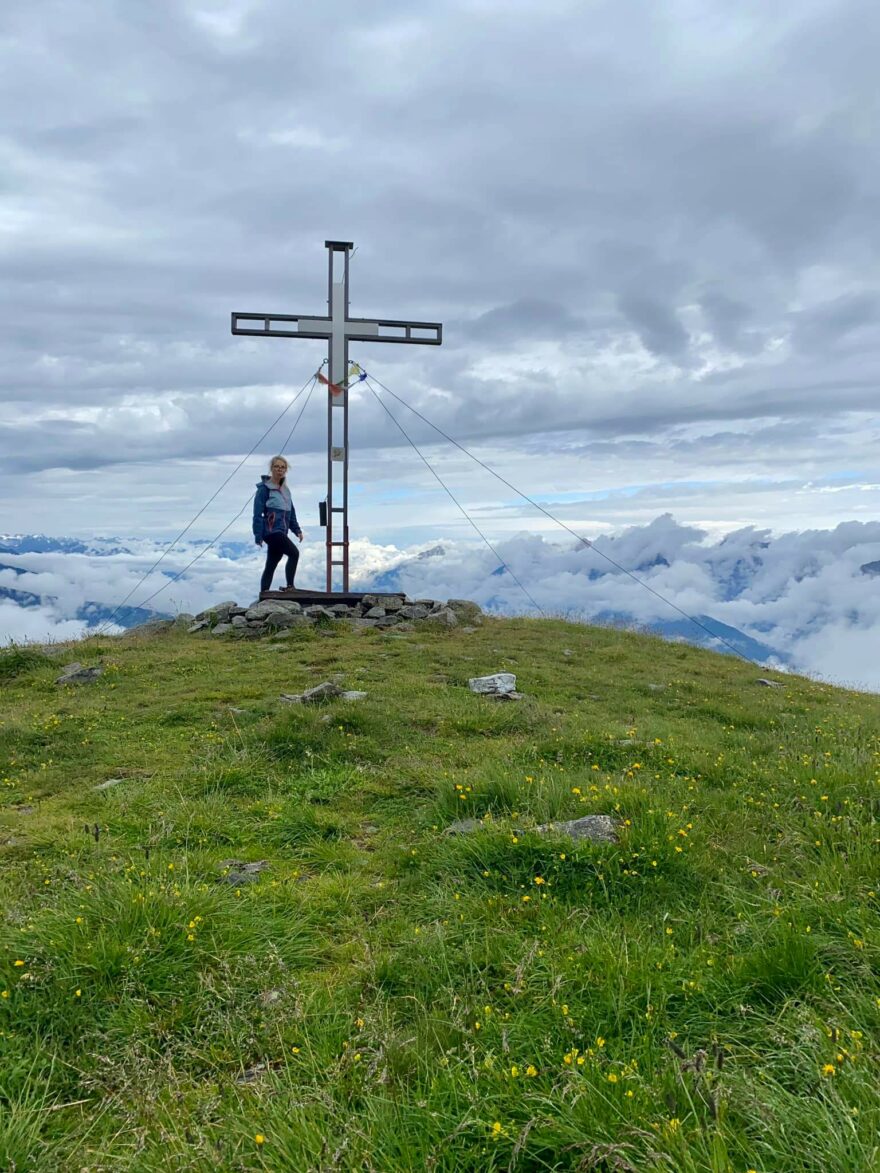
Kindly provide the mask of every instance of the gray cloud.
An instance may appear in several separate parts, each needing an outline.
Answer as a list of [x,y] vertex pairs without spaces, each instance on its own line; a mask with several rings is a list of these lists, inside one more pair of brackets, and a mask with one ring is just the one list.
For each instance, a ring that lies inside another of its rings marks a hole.
[[[639,484],[645,450],[657,461],[714,464],[718,511],[751,458],[758,475],[770,460],[751,438],[773,434],[776,462],[795,484],[855,467],[868,483],[880,481],[880,465],[859,438],[876,430],[878,197],[875,59],[880,11],[854,0],[782,10],[704,0],[687,11],[642,0],[534,3],[446,0],[417,10],[402,1],[291,5],[280,0],[159,0],[145,7],[118,0],[38,0],[3,11],[0,48],[2,305],[10,339],[0,355],[0,450],[5,474],[71,469],[85,486],[92,471],[121,461],[139,465],[132,489],[182,462],[243,453],[322,357],[321,345],[231,338],[229,310],[322,311],[325,295],[324,238],[341,236],[360,245],[352,266],[354,313],[445,320],[447,344],[442,350],[367,346],[356,356],[455,436],[537,456],[551,473],[555,449],[569,444],[603,465],[610,486],[617,460]],[[366,400],[353,424],[365,471],[379,477],[398,439]],[[320,413],[303,420],[300,450],[316,454],[324,443]]]

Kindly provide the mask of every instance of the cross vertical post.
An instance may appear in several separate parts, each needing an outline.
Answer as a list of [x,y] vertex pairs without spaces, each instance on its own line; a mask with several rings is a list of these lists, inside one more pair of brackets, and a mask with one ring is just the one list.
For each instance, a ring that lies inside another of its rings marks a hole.
[[[352,242],[328,241],[328,312],[326,316],[315,316],[232,312],[231,319],[232,334],[267,337],[326,339],[328,343],[329,375],[327,393],[327,411],[326,592],[332,595],[334,580],[341,577],[343,593],[349,592],[349,527],[348,523],[349,439],[348,347],[350,341],[372,341],[407,344],[438,345],[442,344],[442,323],[349,318],[349,264],[353,246]],[[333,573],[341,567],[341,576]]]
[[[348,482],[349,458],[348,427],[349,421],[349,394],[346,385],[349,366],[348,341],[345,331],[349,310],[349,279],[350,243],[327,241],[329,276],[328,302],[332,331],[329,348],[328,430],[326,520],[326,591],[332,593],[335,567],[341,566],[342,590],[347,592],[349,581]],[[341,463],[341,476],[336,476],[334,467]],[[335,550],[342,550],[342,559],[333,556]],[[337,460],[341,447],[342,461]],[[334,540],[338,532],[342,541]],[[337,527],[336,521],[337,514],[341,518]]]

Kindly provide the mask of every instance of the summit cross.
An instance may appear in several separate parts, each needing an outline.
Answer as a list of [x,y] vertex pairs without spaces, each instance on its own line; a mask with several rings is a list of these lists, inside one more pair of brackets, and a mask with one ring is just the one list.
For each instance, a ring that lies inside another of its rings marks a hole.
[[[327,453],[327,494],[325,508],[326,538],[326,591],[333,594],[334,568],[341,568],[342,592],[349,591],[349,537],[348,514],[349,431],[348,427],[349,397],[347,383],[349,368],[348,346],[351,341],[436,345],[442,344],[442,325],[438,323],[354,318],[349,317],[349,271],[352,242],[326,241],[329,265],[328,312],[327,316],[248,313],[231,313],[232,334],[265,337],[327,339],[329,366],[327,394],[328,408]],[[341,559],[333,556],[341,550]],[[341,541],[335,538],[341,531]]]

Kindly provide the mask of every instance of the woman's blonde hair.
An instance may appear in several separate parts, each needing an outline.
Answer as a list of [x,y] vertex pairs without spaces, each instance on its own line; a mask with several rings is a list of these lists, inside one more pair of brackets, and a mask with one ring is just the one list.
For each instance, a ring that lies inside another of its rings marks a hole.
[[284,464],[285,468],[289,468],[289,464],[286,458],[282,455],[276,455],[271,458],[269,462],[269,467],[270,471],[277,460]]

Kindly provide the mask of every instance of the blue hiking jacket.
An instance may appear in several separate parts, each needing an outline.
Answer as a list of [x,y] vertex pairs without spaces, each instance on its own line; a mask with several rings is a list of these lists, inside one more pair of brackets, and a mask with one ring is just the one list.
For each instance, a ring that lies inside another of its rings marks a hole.
[[253,531],[255,539],[264,540],[269,534],[286,534],[290,529],[295,533],[300,533],[300,527],[297,519],[290,492],[285,481],[279,486],[272,484],[270,475],[264,474],[256,488],[253,511]]

